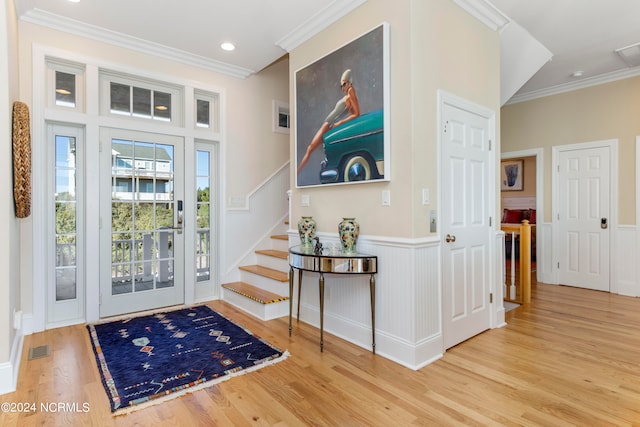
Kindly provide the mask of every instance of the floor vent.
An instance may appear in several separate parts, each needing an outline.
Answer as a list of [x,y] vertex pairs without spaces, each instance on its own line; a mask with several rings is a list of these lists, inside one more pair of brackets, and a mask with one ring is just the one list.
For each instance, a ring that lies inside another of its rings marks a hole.
[[29,349],[28,360],[36,359],[45,357],[49,356],[50,352],[50,346],[48,345],[41,345],[43,346],[33,347]]

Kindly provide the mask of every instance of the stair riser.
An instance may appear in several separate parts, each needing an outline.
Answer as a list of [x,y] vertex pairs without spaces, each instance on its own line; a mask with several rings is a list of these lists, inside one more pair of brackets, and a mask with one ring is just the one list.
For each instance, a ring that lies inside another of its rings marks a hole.
[[223,299],[231,304],[252,315],[262,320],[269,320],[289,315],[289,300],[267,304],[262,304],[235,292],[223,288]]
[[286,259],[277,258],[272,256],[257,254],[257,264],[266,267],[285,272],[289,272],[289,267],[288,260]]
[[288,240],[274,239],[273,237],[271,240],[270,238],[271,244],[271,248],[273,249],[280,250],[288,252],[289,244]]
[[289,292],[289,286],[288,282],[282,282],[275,280],[262,276],[245,271],[241,271],[241,280],[252,285],[263,289],[276,294],[284,296],[288,296]]

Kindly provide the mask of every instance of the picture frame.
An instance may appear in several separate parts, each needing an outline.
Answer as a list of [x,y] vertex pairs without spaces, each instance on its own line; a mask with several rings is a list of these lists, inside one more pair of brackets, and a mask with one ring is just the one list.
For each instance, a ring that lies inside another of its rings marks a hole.
[[272,103],[272,113],[273,117],[272,128],[273,132],[277,133],[290,134],[290,115],[289,104],[283,101],[273,100]]
[[501,162],[501,191],[521,191],[524,189],[523,185],[524,165],[524,161],[520,159],[521,160],[505,160]]
[[[296,187],[333,185],[390,181],[389,107],[389,31],[387,22],[378,26],[313,62],[295,71],[294,88],[295,149]],[[358,106],[359,114],[355,113],[354,105]]]

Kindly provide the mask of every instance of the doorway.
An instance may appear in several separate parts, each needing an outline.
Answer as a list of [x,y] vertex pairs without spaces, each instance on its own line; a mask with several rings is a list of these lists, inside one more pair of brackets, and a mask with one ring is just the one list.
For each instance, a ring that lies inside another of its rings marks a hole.
[[443,333],[444,349],[449,348],[477,334],[489,329],[491,320],[491,262],[493,258],[491,242],[491,217],[495,204],[492,175],[495,165],[491,148],[493,114],[487,110],[451,96],[442,96],[440,106],[441,121],[440,129],[442,176],[442,234],[444,241],[442,248],[443,264],[442,282],[443,292]]
[[180,304],[184,302],[184,236],[183,232],[184,216],[184,145],[181,137],[106,128],[100,130],[102,146],[100,162],[101,198],[100,209],[102,221],[100,237],[100,317],[104,317]]

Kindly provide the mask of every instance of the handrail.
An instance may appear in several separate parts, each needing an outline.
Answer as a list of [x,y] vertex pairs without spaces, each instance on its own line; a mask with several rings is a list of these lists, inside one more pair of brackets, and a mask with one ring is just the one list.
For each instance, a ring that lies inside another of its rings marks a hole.
[[[502,224],[501,229],[512,234],[511,269],[511,284],[507,291],[507,275],[505,274],[505,300],[520,303],[529,303],[531,299],[531,227],[528,220],[522,220],[521,224]],[[516,294],[515,279],[515,235],[520,234],[520,258],[519,292]],[[505,271],[506,273],[506,261],[505,263]]]

